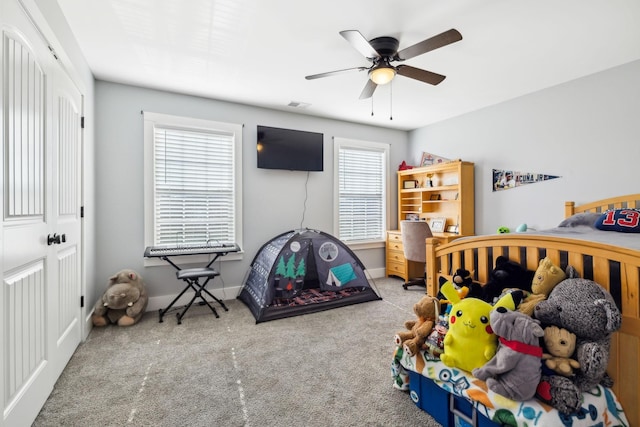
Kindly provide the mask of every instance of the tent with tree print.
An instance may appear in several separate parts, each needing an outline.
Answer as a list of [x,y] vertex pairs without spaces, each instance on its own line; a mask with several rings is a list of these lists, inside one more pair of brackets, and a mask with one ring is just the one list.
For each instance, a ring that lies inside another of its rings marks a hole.
[[256,323],[320,311],[352,304],[381,299],[366,279],[362,263],[350,249],[335,237],[320,231],[304,229],[284,233],[270,240],[260,249],[252,262],[247,278],[238,298],[247,305],[256,319]]

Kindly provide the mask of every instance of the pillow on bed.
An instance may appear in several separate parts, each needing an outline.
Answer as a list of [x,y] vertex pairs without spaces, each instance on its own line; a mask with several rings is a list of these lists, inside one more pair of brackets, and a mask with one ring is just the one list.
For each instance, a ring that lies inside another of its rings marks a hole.
[[596,220],[595,225],[597,229],[608,231],[614,231],[630,233],[640,233],[640,210],[628,208],[618,209],[609,210],[604,213]]
[[587,212],[583,213],[579,213],[571,216],[562,221],[557,227],[574,227],[586,225],[593,227],[595,223],[601,215],[601,213],[591,212]]

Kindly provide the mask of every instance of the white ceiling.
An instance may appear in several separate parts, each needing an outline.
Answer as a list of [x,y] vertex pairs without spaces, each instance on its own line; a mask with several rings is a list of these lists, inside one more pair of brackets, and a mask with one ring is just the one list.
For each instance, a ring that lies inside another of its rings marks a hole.
[[[94,74],[97,79],[148,87],[294,112],[406,130],[414,129],[629,62],[640,59],[640,0],[331,0],[317,1],[293,0],[57,0]],[[440,85],[434,86],[398,75],[391,85],[379,86],[371,100],[358,100],[367,78],[366,72],[354,72],[313,80],[305,80],[308,75],[371,64],[338,33],[343,30],[358,30],[368,39],[380,36],[396,36],[402,49],[452,28],[459,30],[464,40],[407,60],[406,64],[448,76]],[[290,102],[310,104],[304,108],[289,107]]]

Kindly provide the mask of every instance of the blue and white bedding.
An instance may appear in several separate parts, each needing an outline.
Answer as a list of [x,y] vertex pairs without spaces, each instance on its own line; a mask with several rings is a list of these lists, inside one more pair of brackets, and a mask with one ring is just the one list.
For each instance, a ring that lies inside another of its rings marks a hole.
[[546,404],[535,399],[520,402],[512,400],[489,390],[484,381],[478,380],[468,372],[455,368],[450,368],[440,361],[427,360],[423,351],[412,357],[407,356],[399,346],[395,351],[391,368],[394,381],[394,387],[403,390],[409,390],[409,376],[407,371],[412,371],[430,379],[437,385],[448,392],[471,400],[478,413],[500,425],[506,422],[514,427],[549,426],[629,426],[624,410],[611,389],[599,386],[584,395],[583,410],[576,414],[565,415]]

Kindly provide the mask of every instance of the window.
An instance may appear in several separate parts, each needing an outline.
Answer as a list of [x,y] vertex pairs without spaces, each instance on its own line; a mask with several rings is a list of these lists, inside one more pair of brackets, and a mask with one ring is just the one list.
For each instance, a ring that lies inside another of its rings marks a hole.
[[347,243],[367,243],[384,241],[387,222],[388,203],[387,199],[388,191],[388,160],[389,144],[384,144],[335,138],[335,147],[337,214],[337,222],[334,227],[336,235],[343,241]]
[[242,126],[145,112],[144,117],[145,161],[145,245],[150,246],[166,245],[173,246],[213,243],[237,243],[241,245],[241,164]]

